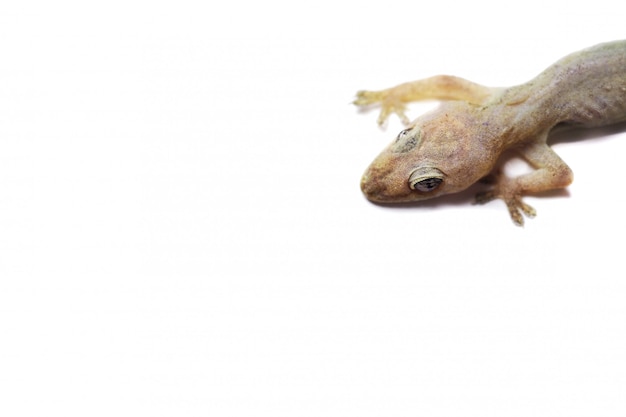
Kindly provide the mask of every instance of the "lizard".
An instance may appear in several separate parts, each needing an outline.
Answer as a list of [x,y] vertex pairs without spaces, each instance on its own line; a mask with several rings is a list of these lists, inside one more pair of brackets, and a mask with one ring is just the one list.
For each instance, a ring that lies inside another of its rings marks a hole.
[[[464,190],[487,177],[492,186],[476,195],[475,203],[483,204],[495,199],[504,200],[514,224],[524,225],[524,215],[532,219],[536,214],[535,209],[524,202],[523,196],[567,187],[574,180],[572,171],[546,142],[553,128],[566,125],[577,127],[600,127],[626,121],[626,40],[598,44],[566,56],[526,83],[508,88],[487,87],[456,76],[440,75],[401,84],[391,88],[375,91],[358,91],[353,103],[360,108],[381,107],[378,124],[383,125],[391,114],[396,114],[406,126],[367,168],[361,179],[361,189],[368,200],[378,203],[416,202]],[[512,151],[528,162],[533,171],[514,177],[503,174],[496,164],[504,151]],[[405,114],[407,103],[428,99],[442,101],[436,109],[410,121]]]

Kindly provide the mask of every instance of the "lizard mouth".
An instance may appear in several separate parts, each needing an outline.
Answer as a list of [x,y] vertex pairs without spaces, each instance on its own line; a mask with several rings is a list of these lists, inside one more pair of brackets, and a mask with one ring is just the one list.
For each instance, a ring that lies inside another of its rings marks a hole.
[[370,201],[378,203],[390,203],[411,201],[414,194],[406,181],[398,180],[389,172],[385,174],[374,168],[370,167],[361,178],[361,189],[366,198]]

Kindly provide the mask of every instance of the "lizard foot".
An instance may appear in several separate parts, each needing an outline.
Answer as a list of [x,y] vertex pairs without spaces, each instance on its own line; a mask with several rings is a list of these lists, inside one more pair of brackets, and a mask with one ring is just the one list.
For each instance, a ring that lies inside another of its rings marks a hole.
[[536,217],[536,210],[523,202],[521,194],[517,193],[499,193],[497,188],[489,191],[478,193],[475,197],[475,204],[484,204],[497,198],[502,199],[506,204],[513,222],[518,226],[524,226],[524,218],[521,213],[530,218]]
[[410,122],[409,118],[405,115],[406,107],[402,101],[395,97],[391,90],[384,90],[380,91],[357,91],[356,98],[352,103],[360,107],[365,107],[376,104],[380,104],[381,110],[377,121],[380,126],[384,124],[390,115],[394,113],[398,116],[404,125],[408,125]]

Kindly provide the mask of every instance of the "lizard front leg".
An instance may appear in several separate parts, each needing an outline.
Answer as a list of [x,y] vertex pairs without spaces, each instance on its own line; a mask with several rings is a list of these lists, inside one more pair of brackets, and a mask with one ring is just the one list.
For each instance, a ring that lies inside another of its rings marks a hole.
[[381,109],[377,124],[382,125],[392,113],[396,113],[406,126],[410,121],[405,114],[406,104],[411,102],[430,99],[441,100],[461,100],[476,104],[484,103],[494,93],[495,89],[483,86],[458,77],[444,75],[440,75],[425,79],[404,83],[388,89],[376,91],[358,91],[357,96],[353,103],[361,108],[380,103]]
[[527,174],[514,178],[507,177],[503,174],[496,174],[495,184],[491,190],[476,195],[476,202],[482,204],[497,198],[501,199],[506,203],[513,222],[520,227],[524,224],[523,213],[529,217],[534,217],[536,213],[534,209],[522,201],[522,196],[566,187],[573,181],[573,174],[571,170],[545,142],[546,134],[541,139],[518,150],[520,154],[535,170]]

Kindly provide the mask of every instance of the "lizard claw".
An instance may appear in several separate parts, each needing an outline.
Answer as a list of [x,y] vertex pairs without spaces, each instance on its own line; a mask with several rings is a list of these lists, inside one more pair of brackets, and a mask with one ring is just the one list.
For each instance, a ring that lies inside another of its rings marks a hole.
[[512,195],[501,195],[495,190],[478,193],[475,197],[475,204],[484,204],[497,198],[499,198],[503,200],[507,206],[510,215],[513,222],[518,226],[524,226],[524,218],[521,213],[530,218],[536,217],[536,210],[532,207],[522,201],[521,195],[514,194]]
[[395,99],[387,90],[379,91],[364,91],[357,91],[357,97],[353,102],[356,106],[365,107],[376,104],[380,104],[381,110],[377,121],[380,126],[384,125],[389,116],[394,113],[398,116],[404,125],[408,125],[410,122],[409,118],[405,115],[406,106],[399,100]]
[[530,218],[534,218],[536,216],[536,212],[534,208],[524,203],[521,199],[521,197],[518,197],[511,200],[504,200],[506,204],[513,222],[518,226],[524,226],[524,219],[520,211],[525,215]]

